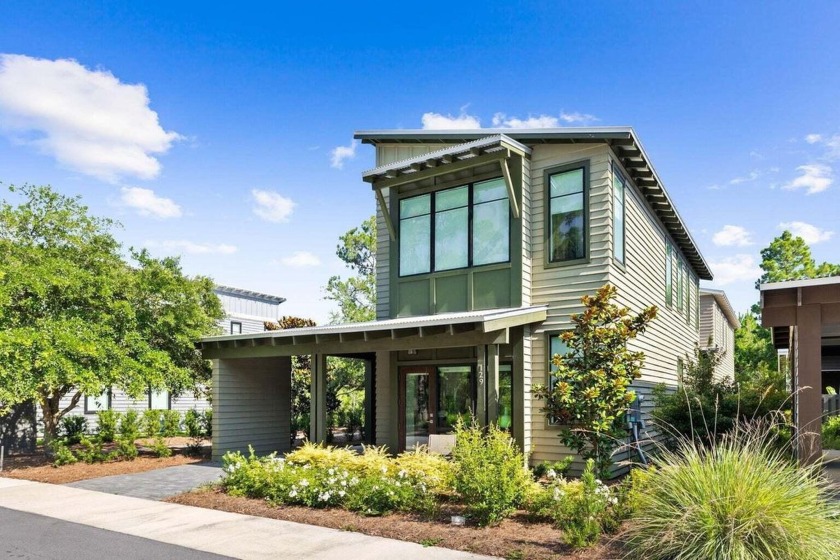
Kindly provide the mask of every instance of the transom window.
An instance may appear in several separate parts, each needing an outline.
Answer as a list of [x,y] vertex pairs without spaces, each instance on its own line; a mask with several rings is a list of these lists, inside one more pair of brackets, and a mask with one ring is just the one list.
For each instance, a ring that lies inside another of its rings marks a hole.
[[554,263],[574,261],[586,258],[586,200],[585,191],[586,169],[582,166],[577,168],[548,175],[549,220],[548,229],[549,237],[548,244],[549,262]]
[[457,269],[488,264],[508,262],[510,258],[510,219],[507,189],[502,178],[498,178],[402,199],[399,203],[399,256],[400,276],[404,276]]

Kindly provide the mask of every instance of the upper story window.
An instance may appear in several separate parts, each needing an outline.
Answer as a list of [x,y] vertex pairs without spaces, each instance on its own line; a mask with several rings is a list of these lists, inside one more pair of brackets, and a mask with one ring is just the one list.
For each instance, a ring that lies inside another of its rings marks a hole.
[[502,178],[498,178],[402,199],[399,204],[399,274],[404,276],[457,269],[488,264],[508,262],[510,258],[510,225],[507,189]]
[[233,321],[230,324],[230,334],[242,334],[242,323]]
[[575,168],[548,174],[548,262],[553,263],[562,263],[586,259],[586,221],[586,166],[580,166]]
[[618,170],[614,167],[613,172],[613,256],[615,260],[623,264],[625,261],[625,198],[626,182],[624,178]]

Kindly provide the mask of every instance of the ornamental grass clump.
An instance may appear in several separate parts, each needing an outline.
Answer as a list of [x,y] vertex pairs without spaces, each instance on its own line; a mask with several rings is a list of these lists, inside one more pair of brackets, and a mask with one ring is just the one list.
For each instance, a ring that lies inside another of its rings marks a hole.
[[707,446],[683,437],[674,451],[666,449],[653,459],[656,468],[639,488],[634,489],[635,515],[629,533],[629,543],[637,557],[653,560],[718,559],[830,560],[840,555],[840,503],[831,498],[819,464],[807,467],[798,466],[791,458],[790,450],[779,446],[771,420],[739,425],[733,430]]

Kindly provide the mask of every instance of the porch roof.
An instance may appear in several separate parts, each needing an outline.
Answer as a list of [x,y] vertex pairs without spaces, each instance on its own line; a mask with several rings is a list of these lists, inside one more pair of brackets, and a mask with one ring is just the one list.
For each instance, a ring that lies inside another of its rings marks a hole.
[[205,337],[196,344],[206,358],[251,357],[321,353],[349,354],[370,352],[378,350],[397,350],[415,348],[450,347],[484,344],[501,344],[509,342],[509,328],[545,321],[547,314],[547,306],[507,308],[410,317],[355,323],[289,329],[249,334]]

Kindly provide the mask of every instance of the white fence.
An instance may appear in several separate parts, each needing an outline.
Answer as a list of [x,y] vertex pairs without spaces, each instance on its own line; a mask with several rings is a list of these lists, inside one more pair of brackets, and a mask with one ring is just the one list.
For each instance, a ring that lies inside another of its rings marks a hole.
[[823,417],[835,416],[840,415],[840,394],[836,395],[822,395],[823,403]]

